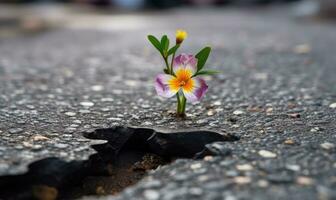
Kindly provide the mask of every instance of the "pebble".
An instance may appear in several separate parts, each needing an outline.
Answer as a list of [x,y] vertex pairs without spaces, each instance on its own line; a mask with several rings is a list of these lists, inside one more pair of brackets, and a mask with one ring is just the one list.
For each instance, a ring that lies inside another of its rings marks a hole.
[[189,167],[192,169],[198,169],[202,167],[201,163],[195,163],[197,164],[193,164]]
[[274,153],[270,151],[264,150],[260,150],[258,153],[259,155],[265,158],[273,158],[277,157],[277,154]]
[[201,120],[197,120],[196,123],[199,124],[203,124],[208,123],[208,120],[206,119],[199,119]]
[[265,180],[259,180],[257,183],[259,187],[264,188],[268,187],[269,186],[269,182]]
[[74,120],[73,123],[79,124],[83,123],[79,120]]
[[104,102],[113,102],[113,98],[102,98],[101,101]]
[[92,102],[80,102],[80,106],[81,105],[85,107],[90,107],[94,106],[94,103]]
[[314,181],[312,178],[307,177],[303,176],[299,176],[296,180],[297,184],[305,186],[308,186],[313,185]]
[[298,113],[289,113],[291,114],[286,114],[291,118],[300,118],[300,114]]
[[221,101],[215,101],[213,104],[213,105],[218,106],[222,105],[221,104]]
[[145,190],[143,194],[145,198],[146,199],[150,200],[154,200],[159,199],[160,195],[159,192],[158,192],[154,190]]
[[289,165],[286,165],[286,168],[293,171],[298,171],[302,168],[298,165],[293,165],[295,164],[291,165],[287,164]]
[[65,115],[70,116],[76,116],[76,113],[74,112],[66,112]]
[[69,145],[68,144],[60,143],[59,144],[55,144],[55,147],[58,148],[62,149],[68,147]]
[[45,140],[49,140],[49,138],[39,134],[35,134],[37,135],[33,135],[32,138],[34,141],[40,141]]
[[316,132],[320,131],[320,128],[318,127],[314,127],[309,131],[312,132]]
[[274,108],[270,107],[266,109],[266,113],[270,113],[274,110],[272,109]]
[[249,171],[253,169],[253,166],[249,164],[244,164],[240,165],[236,165],[237,170],[242,171]]
[[101,91],[105,88],[101,85],[93,85],[95,86],[91,86],[91,90],[94,91]]
[[207,113],[208,116],[213,116],[214,114],[214,110],[209,110]]
[[240,115],[244,114],[244,111],[240,110],[236,110],[232,113],[235,115]]
[[284,144],[291,145],[293,145],[295,143],[294,140],[290,139],[286,139],[284,142]]
[[331,108],[336,108],[336,102],[331,104],[328,106]]
[[141,124],[144,126],[149,126],[153,125],[153,123],[149,121],[146,121]]
[[326,142],[319,145],[324,149],[329,150],[335,148],[335,145],[334,144],[329,142]]
[[234,179],[233,179],[235,183],[240,185],[247,184],[251,182],[251,178],[246,176],[236,176],[238,177],[234,177]]
[[12,128],[8,130],[10,134],[16,134],[21,132],[24,130],[21,128]]

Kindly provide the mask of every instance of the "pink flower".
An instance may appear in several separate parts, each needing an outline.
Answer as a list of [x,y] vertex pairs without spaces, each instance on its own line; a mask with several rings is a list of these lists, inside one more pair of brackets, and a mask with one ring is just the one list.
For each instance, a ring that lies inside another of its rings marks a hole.
[[200,78],[194,76],[197,71],[197,59],[193,55],[181,54],[174,59],[173,63],[173,67],[174,75],[160,74],[156,77],[155,82],[155,88],[158,95],[164,97],[169,98],[175,95],[176,93],[181,92],[183,93],[187,100],[192,102],[199,101],[205,94],[208,88],[204,79]]

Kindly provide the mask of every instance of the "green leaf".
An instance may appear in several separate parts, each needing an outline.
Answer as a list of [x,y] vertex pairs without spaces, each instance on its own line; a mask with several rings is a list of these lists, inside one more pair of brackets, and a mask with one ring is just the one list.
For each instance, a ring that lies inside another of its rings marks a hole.
[[163,49],[160,42],[156,37],[152,35],[148,35],[148,39],[155,48],[162,54],[163,50],[161,49]]
[[198,72],[193,76],[204,75],[213,75],[221,73],[220,71],[214,70],[203,70]]
[[197,71],[200,71],[204,66],[208,58],[211,51],[211,47],[207,47],[203,48],[199,53],[197,53],[195,57],[198,59],[197,67]]
[[176,45],[169,50],[168,52],[168,56],[172,54],[176,53],[177,49],[181,46],[178,44]]
[[169,40],[167,36],[168,35],[163,35],[165,36],[162,36],[161,40],[161,44],[162,50],[165,56],[166,58],[167,56],[169,45]]

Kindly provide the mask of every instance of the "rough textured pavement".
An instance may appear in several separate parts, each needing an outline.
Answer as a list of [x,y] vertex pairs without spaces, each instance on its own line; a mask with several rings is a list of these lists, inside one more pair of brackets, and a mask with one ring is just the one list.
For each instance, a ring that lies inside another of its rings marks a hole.
[[[89,146],[94,142],[82,137],[81,132],[91,129],[122,125],[173,128],[206,128],[238,135],[241,139],[235,142],[215,143],[211,146],[219,151],[218,155],[200,160],[180,159],[151,173],[144,180],[115,197],[106,197],[113,199],[231,199],[336,199],[336,66],[336,26],[332,23],[294,19],[286,9],[274,8],[263,10],[188,10],[184,9],[161,13],[111,16],[107,24],[97,23],[91,28],[77,24],[35,35],[0,38],[0,175],[24,173],[28,164],[43,158],[54,156],[69,160],[84,160],[94,152]],[[148,34],[174,33],[175,28],[187,29],[190,37],[185,41],[184,52],[193,53],[208,43],[213,47],[213,53],[207,66],[224,72],[208,80],[210,89],[203,101],[194,105],[187,104],[187,120],[176,119],[172,114],[175,110],[175,99],[166,100],[156,96],[153,85],[153,77],[162,71],[163,64],[158,55],[144,38]]]

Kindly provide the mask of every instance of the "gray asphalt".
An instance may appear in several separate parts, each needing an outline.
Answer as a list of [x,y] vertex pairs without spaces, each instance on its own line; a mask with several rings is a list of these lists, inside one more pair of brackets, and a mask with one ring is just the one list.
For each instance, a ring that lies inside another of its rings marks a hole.
[[[178,129],[193,128],[209,129],[234,134],[241,137],[240,141],[215,143],[211,146],[219,151],[218,155],[200,160],[181,159],[152,172],[141,182],[127,189],[116,197],[106,197],[110,199],[231,199],[336,199],[336,78],[336,27],[334,23],[294,18],[288,10],[283,8],[253,9],[234,9],[228,8],[199,10],[181,9],[158,13],[128,14],[113,16],[107,24],[94,22],[94,27],[77,24],[40,33],[0,39],[0,175],[24,173],[30,163],[48,157],[57,157],[67,160],[86,160],[94,151],[89,145],[98,142],[83,138],[81,132],[97,128],[125,125]],[[209,90],[203,101],[194,105],[187,104],[187,120],[176,119],[172,114],[175,110],[175,99],[161,99],[155,95],[153,80],[156,74],[161,73],[163,65],[158,55],[146,40],[146,35],[168,33],[173,36],[176,28],[185,28],[189,33],[189,37],[185,42],[183,52],[194,53],[205,45],[211,45],[214,50],[206,67],[224,72],[208,80]],[[230,156],[219,153],[231,151]]]

